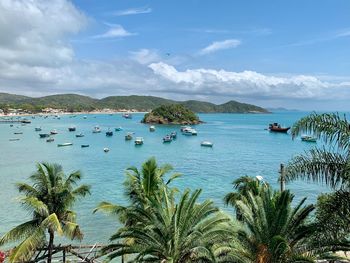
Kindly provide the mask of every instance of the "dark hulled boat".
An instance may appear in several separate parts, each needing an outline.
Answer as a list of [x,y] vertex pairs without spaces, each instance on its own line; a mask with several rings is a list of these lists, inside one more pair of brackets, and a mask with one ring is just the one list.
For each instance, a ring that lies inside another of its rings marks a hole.
[[269,130],[273,132],[276,132],[287,133],[290,128],[291,127],[281,127],[281,125],[277,123],[274,123],[269,125]]

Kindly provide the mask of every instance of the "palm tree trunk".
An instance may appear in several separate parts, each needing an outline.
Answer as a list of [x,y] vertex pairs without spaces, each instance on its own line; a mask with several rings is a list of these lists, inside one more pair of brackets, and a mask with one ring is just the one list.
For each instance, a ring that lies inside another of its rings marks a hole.
[[48,250],[48,254],[47,263],[51,263],[52,259],[53,246],[54,238],[54,232],[51,230],[49,230],[49,239]]

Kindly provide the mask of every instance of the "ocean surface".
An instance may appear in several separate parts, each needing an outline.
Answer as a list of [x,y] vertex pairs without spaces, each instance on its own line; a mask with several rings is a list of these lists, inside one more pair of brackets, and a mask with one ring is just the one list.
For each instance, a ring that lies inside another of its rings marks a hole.
[[[78,202],[75,208],[78,213],[78,220],[85,235],[83,243],[105,242],[118,227],[117,220],[100,213],[92,214],[93,210],[99,202],[104,201],[125,204],[125,198],[123,194],[123,183],[125,176],[125,169],[133,165],[138,167],[151,156],[155,156],[160,164],[169,163],[173,165],[175,171],[184,175],[173,184],[182,189],[188,188],[192,189],[203,188],[201,199],[210,198],[219,206],[231,214],[232,209],[225,207],[222,200],[225,194],[232,190],[232,180],[244,175],[256,176],[260,175],[275,188],[279,186],[277,182],[280,163],[287,163],[290,158],[313,147],[318,144],[302,142],[298,139],[292,140],[290,134],[272,133],[266,130],[269,123],[276,122],[289,126],[302,117],[308,114],[307,112],[276,112],[272,114],[200,114],[200,118],[206,123],[195,126],[199,136],[187,136],[181,135],[179,126],[156,126],[156,132],[149,132],[149,125],[139,123],[144,114],[133,114],[133,119],[124,119],[121,114],[105,115],[88,115],[85,120],[81,114],[74,117],[62,115],[60,120],[50,117],[45,119],[37,117],[30,124],[23,126],[16,124],[12,127],[8,124],[0,124],[0,235],[31,216],[18,203],[18,194],[14,183],[25,181],[34,170],[36,162],[48,161],[62,164],[66,173],[79,170],[83,173],[83,183],[92,185],[92,195]],[[327,187],[299,181],[288,184],[287,188],[294,192],[297,200],[308,196],[308,202],[315,202],[318,194],[327,191]],[[47,144],[46,139],[40,139],[38,132],[33,131],[36,126],[41,126],[44,133],[56,128],[59,133],[54,136],[55,141]],[[135,136],[144,136],[144,145],[135,148],[133,141],[124,141],[125,132],[135,132]],[[178,132],[177,139],[169,144],[162,144],[162,137],[174,130]],[[122,126],[124,131],[117,132],[111,137],[105,137],[105,130],[112,129]],[[207,139],[215,144],[213,148],[200,147],[200,142]],[[97,124],[103,129],[100,134],[92,134],[92,128]],[[73,146],[57,147],[57,143],[72,142]],[[68,126],[77,126],[77,132],[68,132]],[[74,135],[81,132],[86,135],[82,138],[76,138]],[[90,148],[81,148],[81,144],[89,144]],[[102,150],[107,146],[110,150],[107,154]],[[20,141],[9,141],[10,138],[20,138]],[[24,132],[20,135],[14,135],[14,132]]]

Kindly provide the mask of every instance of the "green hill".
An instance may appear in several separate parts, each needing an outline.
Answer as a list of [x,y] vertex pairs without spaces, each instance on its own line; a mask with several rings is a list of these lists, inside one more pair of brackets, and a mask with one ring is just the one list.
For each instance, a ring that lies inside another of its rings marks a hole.
[[142,111],[149,111],[162,105],[177,104],[181,104],[194,112],[205,113],[268,113],[266,109],[253,105],[232,101],[219,105],[207,102],[193,100],[185,101],[177,101],[151,96],[138,96],[134,95],[130,96],[111,96],[101,99],[97,99],[86,96],[75,94],[67,94],[53,95],[35,98],[5,93],[0,93],[0,108],[19,108],[28,110],[32,112],[39,112],[44,108],[52,108],[63,109],[67,111],[89,111],[107,108],[118,110],[122,109]]

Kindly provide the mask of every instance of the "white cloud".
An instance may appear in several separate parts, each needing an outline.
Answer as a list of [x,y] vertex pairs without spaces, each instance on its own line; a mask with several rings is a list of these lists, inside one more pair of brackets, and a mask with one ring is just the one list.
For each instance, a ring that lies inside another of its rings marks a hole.
[[69,2],[64,0],[44,1],[46,0],[35,0],[31,1],[21,0],[14,1],[10,0],[2,0],[0,3],[0,60],[10,61],[14,63],[18,63],[48,65],[57,65],[71,61],[74,55],[74,51],[66,40],[67,36],[78,32],[87,24],[87,18]]
[[216,41],[204,48],[199,51],[199,54],[203,55],[215,52],[221,50],[229,49],[238,47],[241,43],[241,41],[236,39],[226,39],[228,40],[220,41]]
[[162,62],[149,64],[149,66],[155,74],[160,76],[169,83],[173,84],[172,88],[176,93],[209,95],[220,96],[266,98],[302,99],[342,98],[345,94],[349,95],[349,91],[350,87],[349,83],[344,82],[337,84],[322,81],[313,76],[300,75],[288,77],[279,77],[266,75],[252,71],[235,72],[222,70],[204,69],[190,69],[183,71],[179,71],[174,67]]
[[122,27],[121,25],[117,24],[106,24],[110,27],[105,33],[93,36],[93,38],[97,38],[95,39],[102,38],[115,38],[131,36],[136,35],[136,33],[133,33],[129,32]]
[[152,11],[152,9],[148,7],[140,7],[138,8],[131,8],[124,10],[120,10],[113,13],[116,16],[122,16],[133,15],[142,14],[151,13]]
[[141,49],[137,51],[133,51],[129,52],[130,54],[130,58],[140,63],[141,64],[148,64],[154,62],[162,60],[158,52],[159,51],[146,49]]

